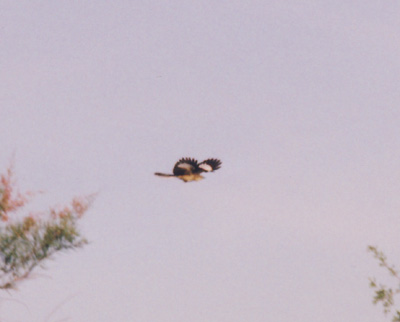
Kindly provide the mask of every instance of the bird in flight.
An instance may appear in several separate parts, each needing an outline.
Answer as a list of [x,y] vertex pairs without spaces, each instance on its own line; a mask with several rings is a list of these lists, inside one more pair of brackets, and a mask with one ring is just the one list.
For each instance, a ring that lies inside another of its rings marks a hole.
[[221,165],[221,161],[217,159],[209,159],[205,160],[200,163],[195,159],[191,158],[181,158],[175,165],[173,169],[173,174],[167,174],[156,172],[155,175],[165,177],[176,177],[184,181],[184,182],[197,181],[204,179],[204,177],[200,174],[203,172],[211,172],[219,169]]

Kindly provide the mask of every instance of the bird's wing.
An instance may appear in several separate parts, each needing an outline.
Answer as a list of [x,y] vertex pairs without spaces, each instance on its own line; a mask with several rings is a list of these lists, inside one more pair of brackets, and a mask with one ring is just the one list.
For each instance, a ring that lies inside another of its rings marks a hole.
[[214,171],[220,168],[222,163],[220,160],[216,159],[207,159],[199,164],[198,166],[199,172],[209,172]]
[[198,169],[198,161],[194,159],[190,158],[181,158],[175,165],[173,171],[174,176],[185,175],[190,174],[194,172]]

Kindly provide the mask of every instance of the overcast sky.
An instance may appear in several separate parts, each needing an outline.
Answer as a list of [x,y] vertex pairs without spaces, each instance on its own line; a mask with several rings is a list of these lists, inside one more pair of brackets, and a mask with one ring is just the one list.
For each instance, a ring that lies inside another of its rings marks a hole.
[[[0,1],[0,168],[3,172],[14,158],[18,183],[22,190],[43,190],[28,210],[37,211],[68,202],[73,196],[99,192],[96,202],[79,225],[91,244],[80,251],[60,254],[14,292],[0,294],[0,318],[2,322],[111,321],[156,322],[245,322],[286,321],[373,322],[385,320],[381,308],[372,304],[373,290],[368,287],[368,276],[386,276],[366,249],[368,244],[377,245],[400,266],[400,89],[400,4],[399,0],[313,1],[117,1]],[[200,182],[187,183],[153,176],[154,171],[169,172],[180,157],[221,158],[223,167]]]

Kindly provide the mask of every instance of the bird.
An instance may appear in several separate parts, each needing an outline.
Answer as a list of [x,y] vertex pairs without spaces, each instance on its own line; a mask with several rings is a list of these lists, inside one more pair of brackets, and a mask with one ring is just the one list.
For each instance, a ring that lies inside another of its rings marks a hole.
[[155,175],[163,177],[175,177],[180,179],[184,181],[184,182],[197,181],[204,179],[204,177],[200,174],[203,172],[211,172],[216,170],[220,168],[222,163],[220,160],[213,158],[207,159],[199,163],[196,159],[192,158],[182,158],[178,161],[177,161],[173,169],[173,174],[167,174],[156,172]]

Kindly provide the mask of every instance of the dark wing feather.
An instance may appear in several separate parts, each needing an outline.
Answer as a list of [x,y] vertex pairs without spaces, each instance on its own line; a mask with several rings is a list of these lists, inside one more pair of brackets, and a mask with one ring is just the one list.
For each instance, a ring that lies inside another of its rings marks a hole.
[[199,164],[198,167],[198,172],[209,172],[214,171],[220,168],[222,163],[220,160],[216,159],[207,159]]
[[184,175],[190,174],[197,171],[198,167],[198,161],[192,158],[181,158],[175,165],[173,169],[173,173],[175,176]]

